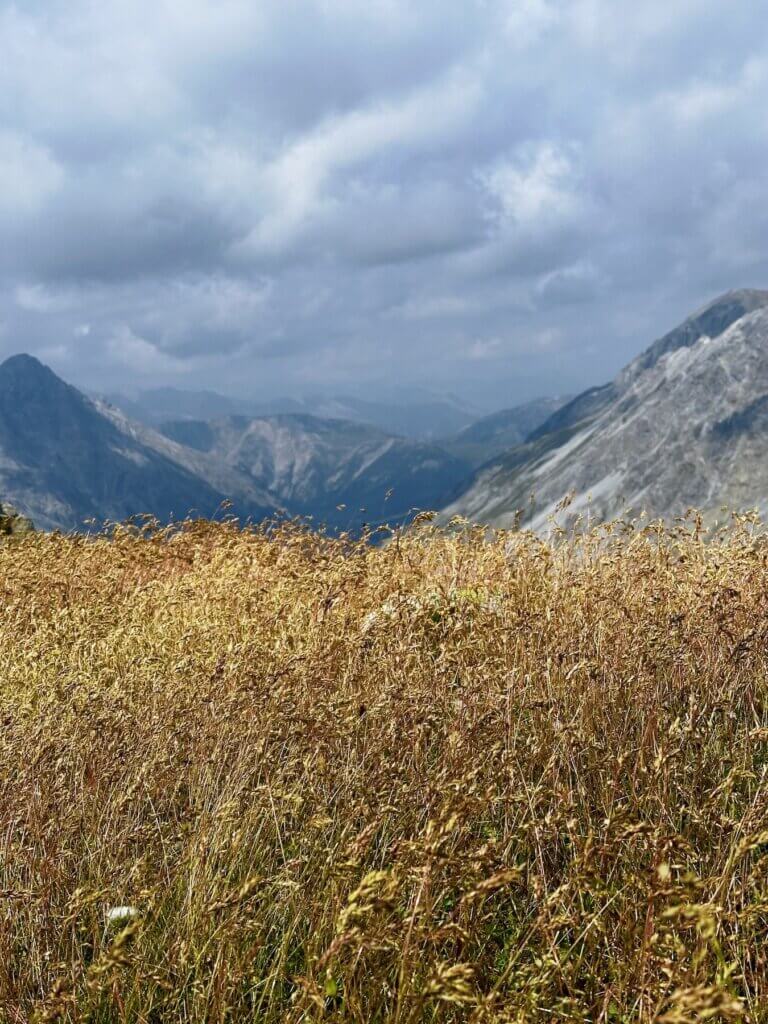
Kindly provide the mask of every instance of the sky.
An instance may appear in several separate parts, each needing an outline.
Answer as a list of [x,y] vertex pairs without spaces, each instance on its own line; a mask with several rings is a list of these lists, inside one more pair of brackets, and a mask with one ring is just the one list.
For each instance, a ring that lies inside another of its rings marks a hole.
[[768,286],[768,37],[763,0],[367,0],[25,0],[0,2],[0,356],[31,351],[69,381],[91,389],[129,391],[162,385],[256,397],[324,392],[378,395],[406,387],[450,391],[485,410],[604,382],[651,342],[709,299],[730,288]]

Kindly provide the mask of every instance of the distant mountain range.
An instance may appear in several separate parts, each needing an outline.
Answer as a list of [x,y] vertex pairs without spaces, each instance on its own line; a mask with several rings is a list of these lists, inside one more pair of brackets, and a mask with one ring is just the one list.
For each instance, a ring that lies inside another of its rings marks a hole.
[[371,426],[335,419],[289,414],[259,418],[231,417],[210,421],[181,420],[162,425],[163,433],[178,443],[200,451],[218,463],[248,476],[256,485],[272,493],[288,509],[336,527],[353,527],[362,522],[399,521],[414,508],[439,508],[449,499],[459,483],[470,475],[471,464],[435,444],[394,436]]
[[[520,520],[535,529],[544,529],[554,514],[561,523],[587,512],[597,521],[621,514],[627,508],[656,517],[672,517],[693,506],[713,515],[722,507],[768,509],[768,291],[745,290],[728,293],[701,309],[635,359],[612,382],[579,395],[534,429],[525,443],[516,446],[478,469],[466,489],[445,511],[446,518],[458,513],[476,521],[504,527]],[[571,503],[558,514],[558,504],[569,494]]]
[[437,509],[449,501],[484,458],[495,453],[500,437],[522,436],[532,424],[542,421],[553,406],[550,399],[477,422],[474,434],[456,433],[439,443],[405,437],[371,425],[298,413],[283,413],[269,416],[221,415],[220,395],[171,392],[176,411],[202,409],[204,416],[175,418],[152,427],[105,400],[90,398],[62,380],[32,356],[18,354],[0,365],[0,500],[9,502],[41,528],[81,529],[89,522],[115,521],[146,513],[165,521],[192,513],[210,517],[224,507],[242,519],[259,520],[276,512],[308,516],[333,528],[356,529],[364,522],[401,521],[412,509]]
[[[364,418],[397,417],[396,408],[385,403],[335,400],[321,407],[326,412],[345,411],[345,417],[310,414],[304,408],[258,415],[232,411],[231,401],[210,392],[151,391],[139,420],[134,411],[83,395],[30,356],[15,356],[0,365],[0,501],[9,502],[41,528],[81,529],[86,520],[117,520],[145,512],[165,520],[193,512],[210,517],[227,501],[240,518],[258,520],[277,511],[309,517],[334,529],[358,529],[362,523],[400,522],[414,509],[442,509],[445,522],[456,512],[474,521],[505,527],[518,523],[543,531],[553,519],[566,524],[587,513],[596,522],[630,511],[668,519],[696,506],[713,519],[722,507],[768,511],[768,291],[742,290],[720,296],[653,344],[610,382],[571,398],[542,399],[475,420],[434,440],[406,435],[418,420],[388,430]],[[437,423],[433,408],[423,422]]]
[[570,396],[541,398],[513,408],[500,411],[481,418],[465,428],[454,437],[443,442],[452,453],[477,466],[524,442],[533,431],[570,400]]
[[133,398],[117,393],[105,395],[105,400],[121,409],[134,419],[152,426],[171,421],[188,419],[201,420],[217,419],[233,416],[262,417],[285,414],[307,415],[325,419],[337,419],[368,424],[388,433],[423,440],[432,440],[450,436],[473,424],[482,413],[451,395],[438,395],[411,389],[388,398],[368,399],[345,395],[308,395],[300,399],[287,397],[264,401],[228,397],[212,391],[188,391],[167,387],[145,390]]

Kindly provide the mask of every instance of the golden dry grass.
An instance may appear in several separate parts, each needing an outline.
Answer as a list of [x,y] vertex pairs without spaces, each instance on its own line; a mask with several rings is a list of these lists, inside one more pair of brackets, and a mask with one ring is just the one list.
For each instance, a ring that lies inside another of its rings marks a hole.
[[[269,533],[201,523],[146,538],[124,531],[96,540],[37,535],[0,548],[0,1019],[107,1022],[342,1021],[635,1021],[768,1020],[768,547],[748,521],[704,544],[694,521],[669,532],[618,526],[552,547],[524,534],[440,533],[425,525],[379,548],[315,536],[289,525]],[[106,921],[109,907],[136,906],[139,915],[118,925]]]

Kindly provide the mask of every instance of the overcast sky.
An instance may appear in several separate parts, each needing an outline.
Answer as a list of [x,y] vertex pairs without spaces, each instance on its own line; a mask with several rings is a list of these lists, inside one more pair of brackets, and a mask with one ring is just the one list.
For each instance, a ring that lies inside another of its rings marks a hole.
[[608,379],[632,356],[710,297],[732,287],[768,285],[768,30],[764,0],[172,0],[0,0],[0,355],[30,350],[74,383],[93,388],[210,387],[240,395],[378,389],[404,384],[452,390],[478,403],[504,406],[537,394],[569,391]]

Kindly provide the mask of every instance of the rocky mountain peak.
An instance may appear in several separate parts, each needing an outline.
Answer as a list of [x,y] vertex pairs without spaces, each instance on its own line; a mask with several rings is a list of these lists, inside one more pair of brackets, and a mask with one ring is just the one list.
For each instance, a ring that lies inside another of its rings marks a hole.
[[625,386],[640,374],[656,364],[663,355],[680,349],[693,346],[703,337],[717,337],[744,316],[768,305],[768,290],[750,289],[729,291],[708,303],[689,317],[680,325],[655,342],[621,372],[617,380],[619,388]]
[[53,418],[69,420],[87,418],[93,405],[85,396],[59,378],[55,373],[36,358],[26,354],[18,354],[7,359],[0,366],[0,435],[4,427],[14,430],[23,422],[33,429],[35,422],[41,420],[49,421]]
[[768,291],[744,290],[727,293],[708,304],[647,349],[610,384],[583,393],[553,416],[525,443],[483,469],[445,515],[457,513],[501,527],[515,522],[518,514],[535,529],[544,529],[566,495],[572,496],[567,511],[557,517],[563,521],[583,513],[599,520],[622,514],[626,508],[656,517],[677,516],[692,506],[715,515],[723,508],[768,510]]
[[25,353],[19,353],[8,358],[0,364],[0,381],[4,386],[14,382],[28,384],[35,383],[57,388],[68,387],[56,374],[35,357]]

